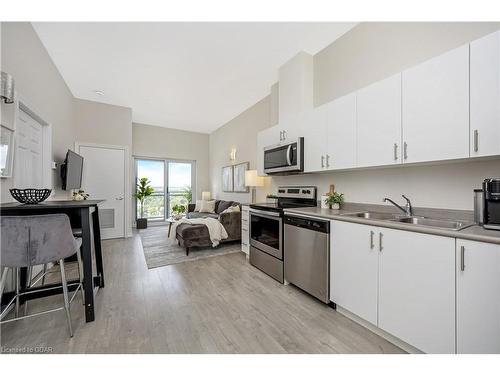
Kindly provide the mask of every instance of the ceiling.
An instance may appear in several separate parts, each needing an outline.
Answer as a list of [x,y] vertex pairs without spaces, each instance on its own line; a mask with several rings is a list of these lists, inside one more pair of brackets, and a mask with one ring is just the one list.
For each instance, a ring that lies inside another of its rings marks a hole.
[[[134,122],[205,133],[210,133],[227,122],[270,93],[270,85],[276,82],[278,68],[301,50],[315,54],[353,27],[355,23],[115,23],[67,23],[48,22],[32,23],[46,49],[75,97],[110,104],[131,107]],[[102,91],[105,95],[99,95],[94,91]]]

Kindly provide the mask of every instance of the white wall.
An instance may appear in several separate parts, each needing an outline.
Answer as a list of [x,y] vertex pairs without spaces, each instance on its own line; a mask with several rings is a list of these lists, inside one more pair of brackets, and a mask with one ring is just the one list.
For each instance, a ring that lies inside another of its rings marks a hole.
[[[8,72],[14,77],[17,91],[39,116],[52,125],[52,154],[53,160],[59,163],[63,161],[68,148],[72,148],[75,137],[75,128],[73,120],[73,97],[65,82],[46,51],[30,23],[22,22],[3,22],[1,40],[1,62],[2,70]],[[8,190],[13,184],[13,178],[1,178],[1,202],[11,201],[12,199]],[[13,104],[9,105],[2,104],[2,124],[13,127]],[[68,194],[60,189],[61,182],[58,170],[53,172],[52,177],[56,195],[61,198],[66,198]]]
[[334,184],[336,191],[344,193],[346,201],[352,202],[376,204],[384,204],[381,199],[388,197],[403,204],[401,194],[407,195],[415,207],[428,207],[473,210],[473,188],[480,188],[484,177],[500,177],[500,160],[478,161],[473,161],[454,163],[442,165],[431,165],[394,167],[383,169],[362,170],[310,175],[276,177],[272,179],[272,190],[281,185],[306,184],[311,184],[319,188],[318,194],[328,193],[330,184]]
[[[223,192],[221,187],[222,173],[222,167],[236,164],[244,162],[250,162],[250,169],[256,169],[257,155],[257,133],[262,130],[270,126],[271,116],[271,96],[267,96],[244,112],[212,133],[210,135],[210,171],[211,191],[213,196],[218,199],[231,200],[243,203],[250,202],[251,197],[250,193],[231,193]],[[265,199],[265,189],[259,188],[257,197],[261,201]],[[236,148],[236,160],[231,162],[229,156],[232,148]],[[277,100],[273,101],[277,106]]]
[[[135,123],[133,125],[133,156],[138,157],[143,157],[168,159],[192,160],[196,161],[196,195],[201,198],[201,192],[210,190],[209,175],[209,135],[200,133],[184,131]],[[195,194],[192,199],[196,199]]]

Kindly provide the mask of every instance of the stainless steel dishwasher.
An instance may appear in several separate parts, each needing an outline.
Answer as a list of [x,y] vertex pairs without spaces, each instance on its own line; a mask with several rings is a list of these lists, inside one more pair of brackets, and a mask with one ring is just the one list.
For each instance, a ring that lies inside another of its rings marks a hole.
[[284,273],[286,281],[300,288],[325,303],[329,304],[329,244],[330,222],[325,220],[287,213],[286,212],[284,220]]

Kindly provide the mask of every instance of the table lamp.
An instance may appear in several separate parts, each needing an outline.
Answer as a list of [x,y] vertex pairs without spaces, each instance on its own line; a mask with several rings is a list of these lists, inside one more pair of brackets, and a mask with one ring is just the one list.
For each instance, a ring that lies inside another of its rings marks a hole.
[[251,188],[252,195],[251,196],[251,203],[255,203],[256,197],[256,187],[260,187],[264,186],[264,178],[260,176],[258,176],[257,171],[258,170],[248,170],[246,171],[245,172],[245,186]]
[[206,191],[205,191],[203,192],[202,193],[202,200],[207,201],[211,199],[211,193]]

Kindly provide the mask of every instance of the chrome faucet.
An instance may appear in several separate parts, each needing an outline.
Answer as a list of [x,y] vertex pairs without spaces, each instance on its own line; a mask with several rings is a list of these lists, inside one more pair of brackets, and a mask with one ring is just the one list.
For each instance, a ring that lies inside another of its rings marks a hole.
[[406,203],[405,208],[396,203],[392,200],[388,198],[384,198],[383,202],[389,202],[402,211],[407,215],[405,216],[413,216],[413,211],[410,199],[408,198],[404,195],[401,196],[406,200]]

